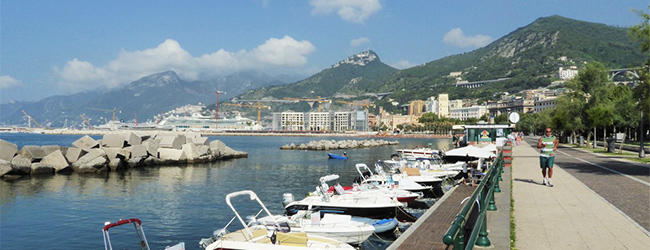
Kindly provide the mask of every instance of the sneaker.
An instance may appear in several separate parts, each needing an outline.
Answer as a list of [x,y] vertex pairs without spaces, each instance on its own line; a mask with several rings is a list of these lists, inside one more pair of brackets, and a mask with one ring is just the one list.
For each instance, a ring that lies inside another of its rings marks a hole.
[[547,184],[546,179],[543,179],[543,180],[542,184],[545,185]]
[[552,187],[553,187],[553,184],[549,181],[551,180],[547,181],[546,185],[547,183],[547,186]]

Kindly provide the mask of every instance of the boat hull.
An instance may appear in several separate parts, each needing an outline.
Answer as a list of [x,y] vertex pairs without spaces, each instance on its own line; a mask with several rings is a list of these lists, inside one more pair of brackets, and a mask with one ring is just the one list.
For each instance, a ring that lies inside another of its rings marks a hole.
[[334,159],[347,160],[348,158],[347,156],[339,155],[335,154],[327,153],[329,159]]

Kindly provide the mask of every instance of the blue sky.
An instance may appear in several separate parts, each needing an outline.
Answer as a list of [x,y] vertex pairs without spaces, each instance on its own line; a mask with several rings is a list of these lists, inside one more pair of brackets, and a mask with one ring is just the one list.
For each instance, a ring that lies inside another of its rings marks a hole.
[[623,27],[639,24],[641,20],[631,9],[648,11],[649,0],[569,0],[525,1],[505,0],[483,1],[388,0],[288,0],[160,1],[14,0],[0,0],[0,104],[12,101],[35,101],[53,95],[63,95],[99,88],[113,88],[123,86],[144,76],[173,69],[185,80],[208,79],[244,70],[255,70],[271,74],[312,75],[353,54],[370,49],[376,52],[384,63],[402,69],[481,47],[539,18],[553,15]]

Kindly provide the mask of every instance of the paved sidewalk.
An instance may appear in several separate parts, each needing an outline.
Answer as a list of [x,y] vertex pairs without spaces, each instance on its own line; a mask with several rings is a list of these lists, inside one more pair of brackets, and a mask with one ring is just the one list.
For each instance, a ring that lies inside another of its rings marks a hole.
[[549,187],[542,185],[541,169],[539,167],[539,151],[523,140],[520,145],[513,148],[512,178],[513,180],[512,193],[514,201],[514,218],[516,225],[516,240],[515,247],[522,250],[529,249],[647,249],[650,244],[650,237],[601,197],[571,175],[564,171],[560,165],[555,165],[552,181],[555,187]]

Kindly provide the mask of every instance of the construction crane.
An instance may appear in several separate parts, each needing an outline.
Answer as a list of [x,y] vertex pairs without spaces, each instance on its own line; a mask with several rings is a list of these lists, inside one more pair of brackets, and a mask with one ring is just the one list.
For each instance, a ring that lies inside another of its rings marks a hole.
[[23,114],[27,117],[28,117],[28,127],[32,128],[31,127],[31,122],[35,122],[33,123],[36,124],[39,128],[43,128],[42,127],[39,123],[37,123],[35,119],[28,114],[23,110],[21,110]]
[[80,115],[80,116],[87,125],[88,123],[88,125],[92,131],[94,129],[93,127],[86,118],[82,115]]
[[259,101],[257,104],[257,105],[237,104],[228,103],[224,103],[224,105],[233,106],[248,107],[257,108],[258,110],[257,117],[258,125],[262,126],[261,125],[261,109],[264,108],[271,109],[271,107],[269,106],[260,105]]
[[354,105],[363,106],[364,105],[366,113],[368,111],[368,107],[374,107],[375,105],[368,102],[370,101],[365,100],[365,101],[361,103],[357,102],[353,102],[339,101],[335,101],[339,103]]
[[321,98],[321,96],[318,96],[317,99],[301,98],[283,98],[286,100],[292,100],[296,102],[301,101],[314,102],[318,102],[318,112],[321,112],[321,103],[330,103],[333,101]]
[[219,98],[219,94],[228,94],[224,91],[217,90],[216,92],[216,96],[215,113],[215,131],[219,130],[218,129],[218,112]]
[[118,109],[117,111],[115,107],[113,110],[104,109],[94,108],[89,108],[95,110],[108,112],[112,112],[112,119],[111,130],[115,130],[115,124],[116,112],[122,113]]

